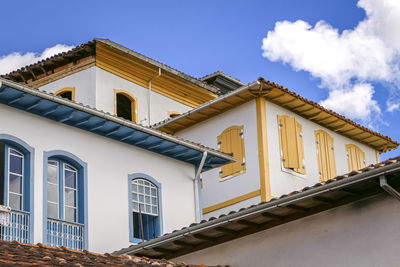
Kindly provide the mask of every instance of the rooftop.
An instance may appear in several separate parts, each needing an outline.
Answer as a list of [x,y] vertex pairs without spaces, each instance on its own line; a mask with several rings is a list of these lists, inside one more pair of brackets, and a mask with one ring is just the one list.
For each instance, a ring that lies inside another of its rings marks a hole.
[[80,266],[113,266],[136,267],[149,266],[172,267],[207,267],[204,265],[192,265],[184,263],[177,263],[162,259],[160,260],[152,259],[144,257],[128,256],[122,256],[107,254],[99,254],[86,251],[79,251],[73,250],[63,247],[59,248],[47,246],[42,244],[33,245],[20,243],[16,241],[11,242],[5,241],[0,241],[0,265],[3,266]]
[[208,102],[176,117],[170,118],[153,125],[153,128],[172,134],[215,116],[225,112],[254,99],[260,96],[264,97],[269,101],[294,112],[305,118],[314,122],[335,132],[365,144],[381,152],[385,152],[389,150],[396,149],[399,145],[399,143],[386,136],[365,127],[341,115],[299,95],[282,86],[267,80],[260,78],[258,80]]

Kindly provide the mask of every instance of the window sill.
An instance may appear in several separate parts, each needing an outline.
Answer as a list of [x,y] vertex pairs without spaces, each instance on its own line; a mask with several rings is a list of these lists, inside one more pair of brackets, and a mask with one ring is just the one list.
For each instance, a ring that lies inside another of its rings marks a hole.
[[282,165],[284,164],[281,164],[281,171],[292,175],[296,176],[305,180],[306,178],[306,174],[301,174],[296,172],[291,169],[286,168]]
[[223,178],[219,178],[219,182],[224,182],[231,179],[241,175],[247,172],[245,171],[241,171],[243,172],[240,172],[233,174],[229,176],[227,176]]

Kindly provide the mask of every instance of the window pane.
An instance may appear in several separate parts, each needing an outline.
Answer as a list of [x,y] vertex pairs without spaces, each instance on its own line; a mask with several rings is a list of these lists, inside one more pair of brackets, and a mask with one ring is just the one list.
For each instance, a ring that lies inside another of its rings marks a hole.
[[22,210],[22,198],[21,196],[10,193],[9,194],[9,206],[13,209]]
[[65,186],[68,187],[72,188],[76,188],[76,173],[68,170],[65,170],[64,174],[65,178]]
[[153,197],[152,198],[152,203],[150,204],[157,205],[157,198]]
[[150,193],[150,188],[149,187],[145,187],[145,194],[149,195]]
[[11,154],[10,157],[10,166],[9,171],[13,173],[21,174],[22,176],[22,171],[23,161],[22,157],[16,156]]
[[22,194],[22,178],[23,177],[11,174],[10,175],[10,189],[9,187],[10,192],[19,193],[17,194]]
[[[50,162],[49,160],[48,165],[48,169],[47,178],[49,182],[56,184],[58,184],[58,167],[56,162]],[[55,164],[57,165],[54,165]]]
[[58,203],[59,199],[58,194],[58,186],[56,185],[48,184],[47,187],[47,200],[49,201]]
[[144,186],[139,185],[138,188],[139,193],[143,193],[144,192],[143,187]]
[[138,209],[138,203],[134,202],[133,201],[132,206],[133,211],[138,211],[136,212],[140,211]]
[[64,216],[66,221],[75,222],[76,222],[76,209],[67,207],[65,207],[65,214]]
[[147,196],[145,198],[145,203],[150,203],[150,198],[151,197]]
[[144,196],[143,195],[139,195],[139,202],[143,203],[144,201]]
[[137,186],[138,185],[134,184],[132,186],[132,192],[137,192]]
[[58,215],[58,206],[57,204],[49,203],[48,201],[47,206],[47,216],[50,218],[56,218],[60,217]]
[[136,193],[132,193],[132,201],[137,201],[137,194]]
[[76,190],[65,188],[65,194],[64,196],[65,200],[65,204],[69,206],[76,207]]
[[156,193],[156,189],[155,188],[151,188],[151,195],[153,196],[157,196]]
[[157,207],[153,206],[152,209],[152,213],[154,214],[158,214],[158,212]]

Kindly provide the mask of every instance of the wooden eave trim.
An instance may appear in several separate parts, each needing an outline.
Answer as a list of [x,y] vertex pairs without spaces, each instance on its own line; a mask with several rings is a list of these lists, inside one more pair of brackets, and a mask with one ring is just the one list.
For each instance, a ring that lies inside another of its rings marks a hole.
[[47,76],[42,77],[37,80],[28,82],[28,86],[29,86],[36,89],[42,86],[60,79],[73,74],[89,68],[95,66],[95,59],[96,58],[92,57],[89,59],[81,62],[66,69],[53,73],[48,73],[52,71],[50,70],[47,71]]

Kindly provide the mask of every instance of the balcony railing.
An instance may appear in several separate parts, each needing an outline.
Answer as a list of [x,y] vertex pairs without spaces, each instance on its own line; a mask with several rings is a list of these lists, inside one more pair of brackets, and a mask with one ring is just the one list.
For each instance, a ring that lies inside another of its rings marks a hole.
[[4,220],[0,226],[0,239],[2,240],[11,241],[15,240],[19,242],[26,243],[30,243],[30,231],[29,227],[30,215],[28,212],[18,211],[8,211],[8,220]]
[[84,225],[76,223],[72,223],[54,219],[49,219],[48,217],[47,222],[47,238],[46,242],[48,245],[57,247],[64,246],[68,248],[77,250],[81,250],[85,249]]

